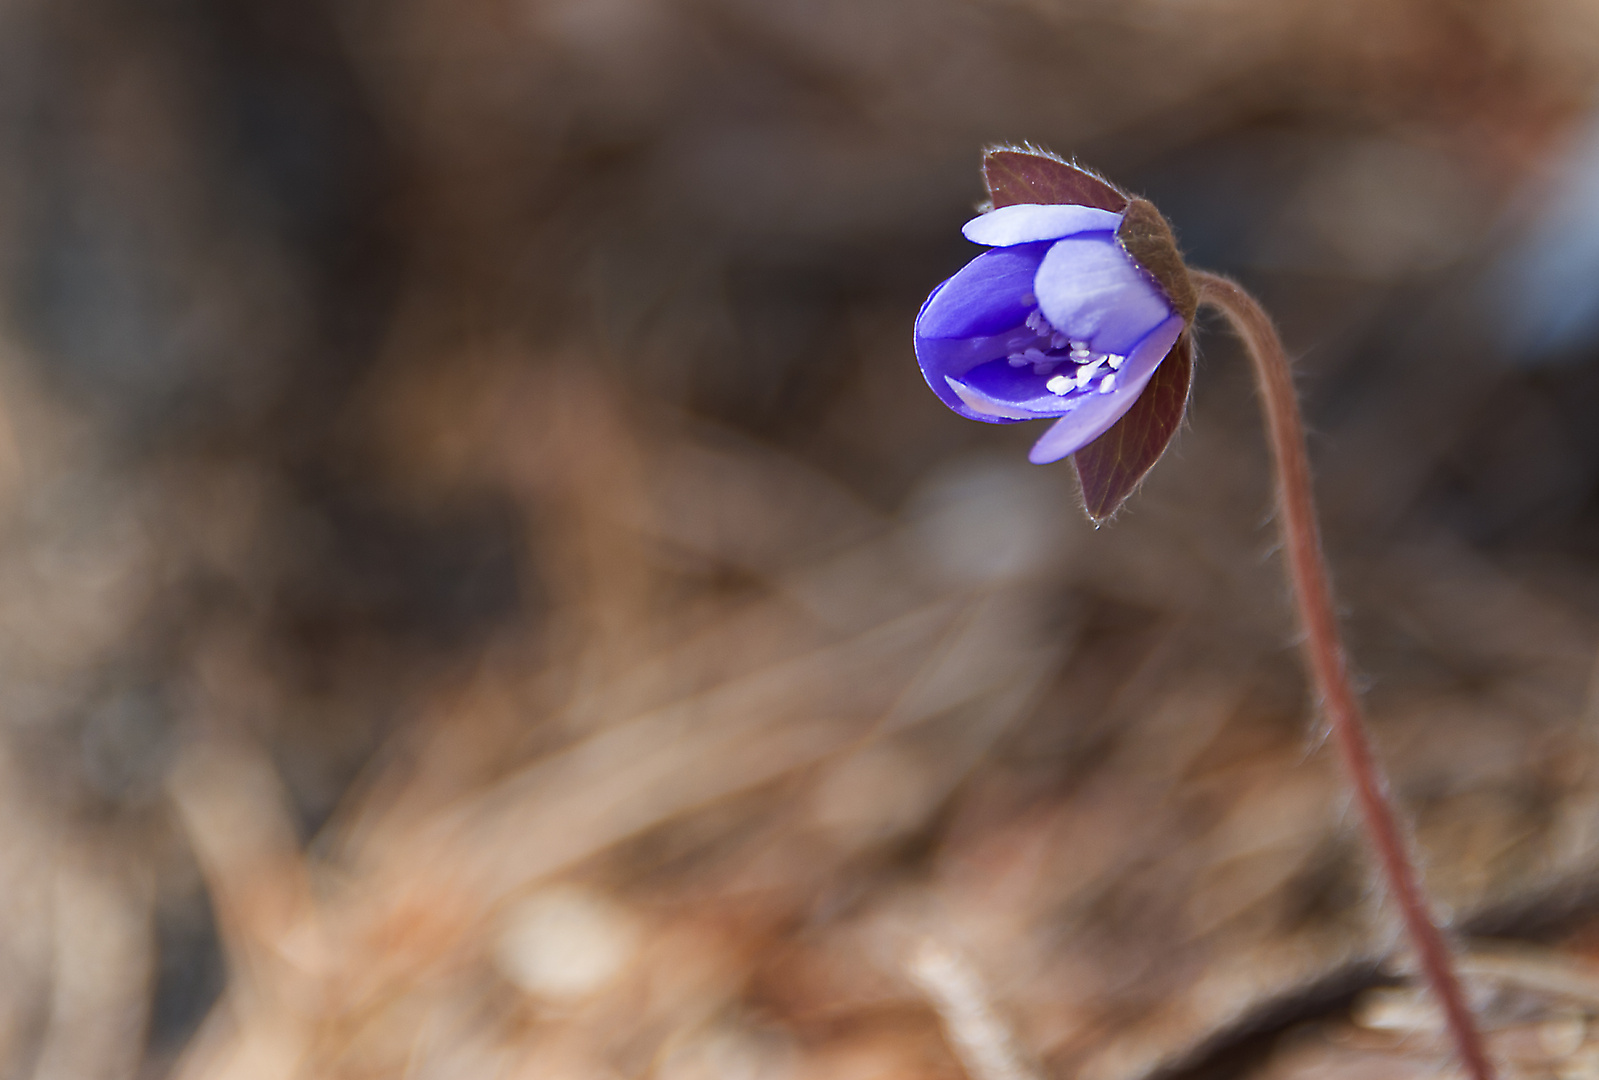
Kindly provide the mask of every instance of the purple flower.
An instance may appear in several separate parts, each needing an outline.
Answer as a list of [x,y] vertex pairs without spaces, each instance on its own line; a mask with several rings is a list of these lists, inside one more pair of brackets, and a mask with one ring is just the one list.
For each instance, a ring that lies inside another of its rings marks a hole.
[[999,424],[1051,417],[1056,420],[1031,449],[1030,460],[1041,465],[1075,454],[1111,429],[1135,405],[1159,366],[1185,333],[1191,313],[1179,310],[1153,274],[1130,255],[1121,236],[1126,211],[1087,205],[1037,202],[1003,205],[966,223],[965,238],[992,247],[934,290],[915,321],[915,346],[921,369],[933,391],[953,410],[972,419]]
[[1193,368],[1192,325],[1198,298],[1169,226],[1152,204],[1053,154],[1030,147],[996,147],[984,153],[983,176],[993,209],[965,225],[966,238],[992,247],[931,293],[916,320],[915,345],[922,372],[939,398],[963,416],[996,424],[1046,417],[1056,420],[1029,453],[1036,464],[1071,456],[1087,513],[1098,523],[1116,512],[1168,447],[1186,412]]

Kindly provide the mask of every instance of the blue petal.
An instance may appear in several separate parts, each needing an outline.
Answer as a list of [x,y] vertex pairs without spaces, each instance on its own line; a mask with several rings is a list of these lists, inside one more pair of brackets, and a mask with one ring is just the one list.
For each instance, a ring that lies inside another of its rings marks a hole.
[[1033,294],[1034,280],[1049,247],[1045,242],[988,251],[977,256],[930,296],[915,324],[918,337],[937,338],[960,338],[983,337],[1001,333],[1022,324],[1037,302]]
[[968,222],[962,229],[963,235],[972,242],[997,247],[1011,246],[1031,242],[1054,240],[1081,233],[1095,231],[1114,232],[1120,225],[1123,214],[1088,206],[1064,204],[1015,204],[990,211]]
[[[1064,418],[1072,422],[1061,426],[1049,446],[1055,450],[1061,439],[1076,438],[1075,445],[1059,454],[1071,453],[1102,433],[1130,408],[1185,326],[1182,316],[1174,314],[1138,343],[1118,368],[1101,367],[1087,385],[1056,393],[1048,385],[1056,375],[1075,376],[1079,368],[1060,359],[1046,371],[1035,371],[1032,364],[1012,364],[1007,356],[990,359],[959,374],[945,374],[945,383],[967,408],[962,413],[991,421],[1054,418]],[[1110,380],[1110,390],[1100,390],[1100,380]]]
[[1045,316],[1059,330],[1074,340],[1086,341],[1094,351],[1125,355],[1173,313],[1169,302],[1150,276],[1124,251],[1111,235],[1095,235],[1062,239],[1051,246],[1035,276],[1034,291]]
[[1109,393],[1075,396],[1076,406],[1047,430],[1030,451],[1029,460],[1036,464],[1048,464],[1073,454],[1104,433],[1129,410],[1186,328],[1182,315],[1173,314],[1138,342],[1119,371],[1115,389]]
[[1030,365],[1018,368],[1003,359],[995,359],[969,370],[959,377],[946,377],[946,382],[968,408],[987,417],[999,417],[1019,420],[1058,417],[1067,409],[1067,399],[1048,390],[1046,378],[1034,373]]
[[[949,384],[948,377],[962,375],[980,365],[1005,356],[1021,347],[1017,342],[1034,340],[1034,335],[1019,325],[1012,332],[986,337],[960,338],[928,338],[920,332],[923,316],[919,314],[914,340],[917,358],[925,379],[930,387],[948,407],[967,418],[994,423],[1009,423],[1015,420],[973,410]],[[923,306],[923,315],[948,285],[947,281],[933,291]]]

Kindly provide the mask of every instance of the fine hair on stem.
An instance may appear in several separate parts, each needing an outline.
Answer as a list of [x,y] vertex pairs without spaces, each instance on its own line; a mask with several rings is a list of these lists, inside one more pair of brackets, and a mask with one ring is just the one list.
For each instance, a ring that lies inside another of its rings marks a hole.
[[1303,423],[1285,351],[1269,316],[1249,293],[1227,278],[1201,271],[1189,272],[1200,303],[1218,310],[1245,344],[1257,378],[1276,477],[1276,500],[1287,570],[1303,630],[1303,650],[1314,693],[1354,792],[1368,841],[1375,854],[1389,892],[1398,907],[1424,979],[1440,1005],[1459,1058],[1473,1080],[1492,1080],[1495,1074],[1479,1028],[1467,1002],[1451,948],[1437,922],[1385,776],[1373,748],[1360,704],[1351,684],[1314,503]]

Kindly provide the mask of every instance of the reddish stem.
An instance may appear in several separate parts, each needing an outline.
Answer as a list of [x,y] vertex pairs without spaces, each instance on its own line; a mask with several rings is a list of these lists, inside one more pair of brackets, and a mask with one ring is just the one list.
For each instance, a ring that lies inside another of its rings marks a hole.
[[1390,889],[1399,906],[1426,980],[1443,1008],[1459,1057],[1474,1080],[1494,1080],[1481,1034],[1465,1000],[1451,951],[1437,924],[1369,738],[1360,706],[1351,686],[1345,653],[1341,642],[1313,498],[1303,426],[1287,358],[1269,316],[1247,292],[1224,277],[1197,271],[1190,273],[1201,302],[1219,309],[1243,340],[1254,363],[1276,468],[1277,494],[1290,577],[1304,624],[1306,661],[1341,758],[1353,784],[1370,841],[1377,854]]

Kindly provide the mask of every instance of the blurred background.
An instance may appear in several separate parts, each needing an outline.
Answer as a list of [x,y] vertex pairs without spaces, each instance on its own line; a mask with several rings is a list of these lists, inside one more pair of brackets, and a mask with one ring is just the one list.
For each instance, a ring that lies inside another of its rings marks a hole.
[[911,319],[930,288],[976,252],[957,232],[981,198],[980,149],[1023,139],[1075,156],[1164,208],[1194,264],[1236,275],[1266,299],[1298,360],[1331,553],[1376,735],[1511,1075],[1599,1076],[1599,680],[1599,5],[1569,0],[0,0],[0,1076],[57,1080],[336,1077],[785,1080],[1437,1075],[1443,1051],[1361,847],[1300,673],[1248,368],[1223,329],[1205,320],[1190,425],[1117,522],[1095,531],[1079,514],[1071,468],[1026,465],[1033,427],[966,423],[926,391],[911,353]]

